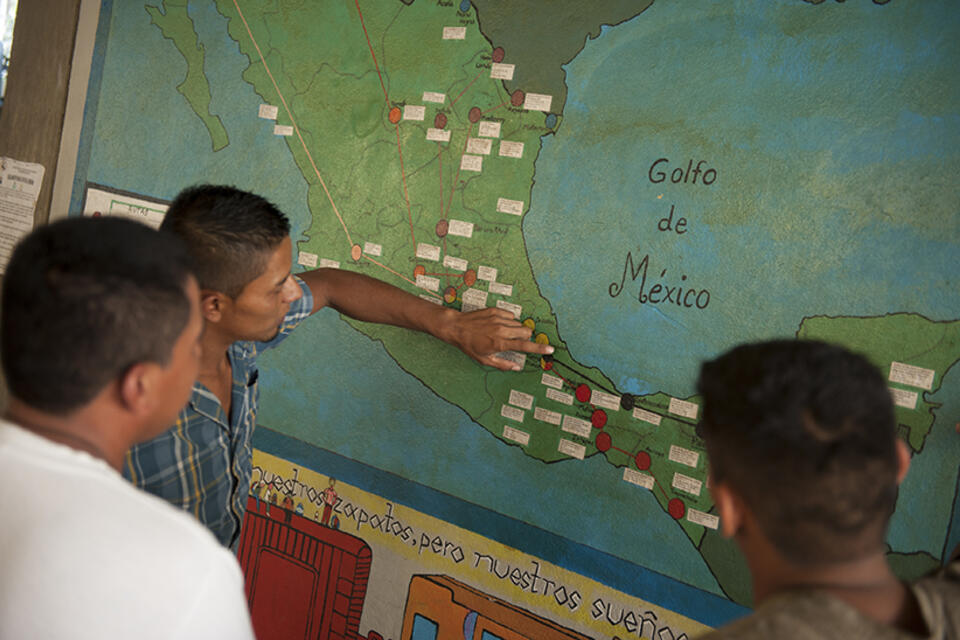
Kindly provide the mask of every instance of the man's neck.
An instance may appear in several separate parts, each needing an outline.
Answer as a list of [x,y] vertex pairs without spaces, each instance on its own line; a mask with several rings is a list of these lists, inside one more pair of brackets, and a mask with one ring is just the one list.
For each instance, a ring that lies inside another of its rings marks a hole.
[[199,374],[201,378],[219,379],[224,376],[229,374],[230,364],[227,351],[231,344],[235,342],[235,338],[220,331],[218,325],[207,322],[201,341],[201,358]]
[[773,559],[769,557],[763,560],[762,568],[751,565],[754,581],[754,593],[757,604],[774,595],[798,589],[813,589],[828,594],[852,607],[865,616],[885,624],[913,631],[923,631],[923,625],[916,602],[910,591],[892,572],[882,551],[853,561],[816,565],[788,563],[781,558]]
[[[4,418],[35,434],[47,439],[87,453],[99,459],[103,460],[117,471],[122,471],[123,457],[132,444],[122,439],[123,429],[117,424],[116,417],[98,416],[96,411],[87,406],[66,416],[53,415],[33,408],[15,399],[11,399]],[[111,429],[105,429],[103,425],[110,425]]]

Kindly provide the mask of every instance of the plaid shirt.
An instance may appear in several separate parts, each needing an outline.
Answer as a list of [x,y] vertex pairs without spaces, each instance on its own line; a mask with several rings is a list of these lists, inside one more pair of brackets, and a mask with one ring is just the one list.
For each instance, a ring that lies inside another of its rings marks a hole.
[[232,367],[231,415],[229,422],[218,398],[199,382],[195,382],[189,403],[181,410],[173,428],[151,440],[137,445],[126,455],[123,473],[133,484],[191,513],[227,547],[235,547],[244,515],[252,470],[252,436],[256,420],[259,396],[258,373],[256,358],[259,353],[280,343],[312,312],[313,297],[309,288],[301,279],[295,278],[303,293],[302,297],[293,302],[277,336],[267,342],[237,341],[227,351]]

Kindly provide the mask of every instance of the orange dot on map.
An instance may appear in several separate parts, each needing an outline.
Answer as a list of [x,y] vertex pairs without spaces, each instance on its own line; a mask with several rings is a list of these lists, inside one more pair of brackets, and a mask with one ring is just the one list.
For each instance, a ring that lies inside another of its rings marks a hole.
[[464,282],[467,286],[471,286],[475,283],[477,278],[477,272],[473,269],[468,269],[463,275]]
[[525,97],[525,93],[521,90],[517,88],[511,95],[510,101],[512,106],[518,107],[524,104]]
[[400,122],[402,115],[402,110],[398,107],[394,107],[390,109],[388,115],[388,119],[392,124],[396,124]]
[[420,275],[424,275],[426,272],[425,266],[421,265],[417,265],[414,269],[413,273],[415,278]]
[[351,258],[355,261],[359,260],[362,255],[362,249],[359,244],[353,244],[351,251]]

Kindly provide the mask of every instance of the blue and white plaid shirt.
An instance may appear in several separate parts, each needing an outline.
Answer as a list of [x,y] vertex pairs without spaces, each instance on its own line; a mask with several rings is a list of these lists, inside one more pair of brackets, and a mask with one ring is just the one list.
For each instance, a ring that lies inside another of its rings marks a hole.
[[252,435],[256,423],[259,395],[257,355],[281,342],[311,313],[314,299],[309,288],[301,279],[294,277],[304,295],[293,302],[277,336],[267,342],[238,341],[229,346],[228,353],[232,368],[231,414],[229,422],[218,398],[199,382],[195,382],[189,403],[180,412],[174,426],[156,438],[135,446],[126,456],[123,473],[133,484],[191,513],[216,536],[223,546],[235,548],[244,516],[252,470]]

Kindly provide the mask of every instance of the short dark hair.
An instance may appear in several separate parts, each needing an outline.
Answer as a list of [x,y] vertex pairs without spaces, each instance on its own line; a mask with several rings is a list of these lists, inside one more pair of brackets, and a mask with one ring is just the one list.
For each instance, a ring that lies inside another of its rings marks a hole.
[[190,274],[189,259],[179,239],[133,221],[113,217],[95,218],[73,217],[39,228],[20,241],[13,253],[3,281],[0,326],[0,356],[12,396],[36,409],[55,414],[66,414],[90,402],[108,383],[139,362],[168,363],[174,345],[189,320],[190,304],[185,288]]
[[232,298],[239,296],[245,286],[263,272],[269,254],[290,232],[289,220],[274,205],[262,197],[230,186],[198,185],[183,190],[176,197],[165,215],[161,228],[179,236],[187,246],[201,288],[221,292]]
[[891,396],[882,374],[864,358],[838,346],[814,341],[784,340],[739,346],[701,368],[697,392],[702,396],[703,412],[698,432],[705,440],[713,480],[729,484],[751,508],[765,534],[783,555],[795,562],[814,563],[856,559],[881,547],[897,496],[896,424]]

